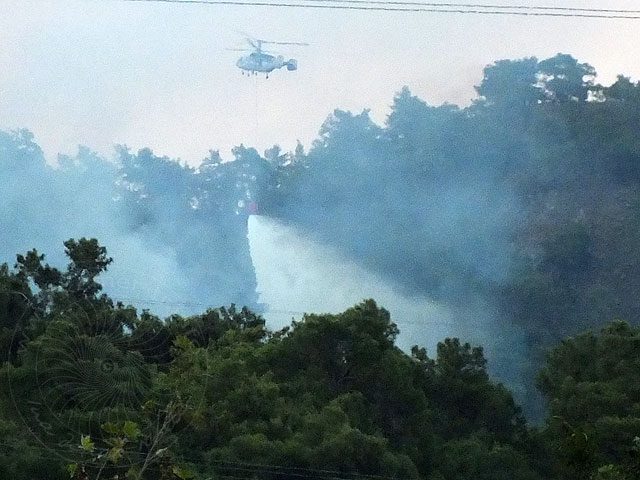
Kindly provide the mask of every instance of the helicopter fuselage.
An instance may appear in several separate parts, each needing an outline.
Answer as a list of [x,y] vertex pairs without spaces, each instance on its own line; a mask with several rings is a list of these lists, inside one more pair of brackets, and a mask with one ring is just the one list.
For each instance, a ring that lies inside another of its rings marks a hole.
[[297,62],[292,59],[285,61],[283,56],[274,56],[260,52],[254,52],[249,55],[242,57],[235,63],[240,69],[251,72],[256,72],[269,73],[276,69],[278,69],[286,66],[288,70],[295,70],[297,67]]

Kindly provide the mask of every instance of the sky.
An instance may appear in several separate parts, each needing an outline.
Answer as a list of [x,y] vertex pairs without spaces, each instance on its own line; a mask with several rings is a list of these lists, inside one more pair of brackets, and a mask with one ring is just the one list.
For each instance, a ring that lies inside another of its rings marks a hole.
[[[274,143],[289,151],[299,139],[308,148],[327,116],[336,108],[358,112],[369,107],[376,122],[383,122],[395,94],[405,85],[432,105],[449,102],[466,106],[475,97],[473,86],[480,82],[484,66],[498,59],[531,56],[546,58],[562,51],[594,65],[603,84],[611,83],[619,73],[640,79],[640,21],[622,20],[537,18],[476,15],[376,12],[123,2],[119,0],[0,0],[0,129],[29,128],[51,163],[59,153],[74,154],[81,143],[109,158],[116,144],[124,144],[135,150],[150,146],[155,152],[196,165],[213,149],[218,149],[227,160],[234,145],[256,146],[260,152]],[[298,59],[298,71],[277,71],[268,79],[243,77],[235,65],[239,53],[225,49],[243,46],[242,32],[275,41],[309,42],[309,47],[277,47],[280,54]],[[499,3],[608,8],[640,8],[636,0],[558,1],[510,0]]]

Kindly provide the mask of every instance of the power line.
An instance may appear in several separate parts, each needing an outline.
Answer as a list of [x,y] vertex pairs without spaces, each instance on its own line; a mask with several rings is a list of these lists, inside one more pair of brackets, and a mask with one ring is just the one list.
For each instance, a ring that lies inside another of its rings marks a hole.
[[[486,323],[465,319],[455,322],[442,321],[430,319],[423,321],[416,321],[392,319],[393,324],[401,327],[406,326],[414,326],[423,327],[439,325],[439,326],[463,328],[473,326],[487,328]],[[203,307],[216,310],[219,308],[203,302],[177,302],[148,299],[126,298],[120,298],[118,299],[112,299],[115,303],[119,302],[127,304],[135,303],[140,304],[154,304],[172,306],[194,306]],[[316,313],[292,310],[279,310],[275,309],[262,313],[253,312],[259,315],[270,314],[303,315],[313,315],[317,316],[328,315],[340,315],[340,313]],[[503,359],[507,358],[512,359],[512,355],[498,355],[499,352],[507,352],[511,353],[511,349],[496,349],[495,345],[485,344],[484,346],[486,351],[492,351],[491,357],[494,359]],[[387,309],[395,315],[400,314],[415,315],[415,312],[404,309]],[[32,303],[22,292],[12,291],[4,291],[0,290],[0,294],[17,294],[21,296],[33,307]],[[324,309],[313,309],[320,312]]]
[[[197,307],[211,309],[216,309],[220,308],[208,303],[201,302],[167,301],[151,299],[130,298],[114,298],[115,302],[129,303],[141,305],[161,305],[170,306]],[[252,312],[260,315],[269,314],[296,315],[321,315],[325,314],[332,315],[339,315],[339,313],[326,313],[323,308],[317,308],[306,311],[281,309],[268,309],[264,312]],[[416,325],[421,326],[429,324],[438,324],[448,326],[455,326],[459,323],[440,321],[430,321],[426,322],[412,321],[398,321],[394,320],[393,322],[399,325]],[[386,310],[391,310],[396,313],[415,314],[415,312],[407,309],[393,309],[391,308]]]
[[[359,472],[344,472],[335,470],[319,469],[271,464],[242,462],[222,460],[204,460],[185,457],[183,461],[190,465],[222,470],[227,473],[222,474],[218,472],[216,476],[239,480],[255,480],[255,477],[241,476],[247,473],[281,475],[291,477],[298,477],[321,480],[351,480],[355,479],[374,480],[410,480],[396,477],[373,474],[367,474]],[[38,452],[41,458],[57,460],[64,459],[64,454],[78,452],[79,447],[75,445],[66,445],[42,443],[38,445],[30,444],[26,447],[46,450]],[[123,454],[136,457],[143,458],[149,453],[137,450],[126,450]],[[24,445],[16,445],[0,441],[0,446],[20,450]],[[45,455],[47,450],[51,451],[55,456]],[[247,472],[238,474],[232,472]],[[92,463],[89,459],[87,463]]]
[[583,18],[604,19],[621,19],[640,20],[640,11],[636,10],[594,9],[566,7],[537,7],[521,5],[513,7],[495,5],[463,4],[434,4],[395,1],[389,2],[374,0],[296,0],[292,2],[275,2],[248,0],[117,0],[127,2],[216,5],[231,6],[250,6],[284,8],[295,8],[391,12],[436,13],[537,17]]
[[[145,305],[160,305],[172,307],[195,307],[214,310],[218,310],[220,307],[206,302],[184,301],[170,301],[155,299],[151,299],[124,297],[112,298],[115,303],[130,304],[139,308]],[[458,322],[441,321],[431,319],[423,321],[417,321],[392,319],[392,322],[399,326],[420,326],[437,325],[451,327],[462,327],[472,325],[486,327],[486,324],[482,322],[470,322],[466,320],[462,320]],[[261,316],[267,314],[299,316],[310,315],[340,315],[341,312],[336,313],[326,312],[324,308],[314,308],[306,311],[281,309],[268,309],[263,312],[256,312],[247,307],[254,313]],[[388,308],[382,307],[396,315],[415,315],[416,311],[408,309],[398,309]],[[32,306],[32,302],[21,292],[0,290],[0,293],[21,295]],[[345,307],[347,309],[353,307]]]
[[448,8],[454,7],[463,8],[507,10],[556,11],[597,13],[611,13],[640,14],[640,10],[618,9],[610,9],[575,7],[536,6],[518,5],[471,4],[459,3],[439,3],[412,1],[386,0],[297,0],[295,1],[306,3],[328,3],[363,4],[388,5],[397,5],[413,7],[425,7]]
[[[483,329],[493,324],[488,322],[474,321],[456,316],[454,321],[439,320],[431,318],[420,320],[413,320],[398,318],[396,317],[410,316],[415,317],[419,312],[409,309],[400,309],[388,308],[381,305],[379,306],[390,312],[392,316],[391,322],[401,328],[422,327],[447,327],[464,334],[464,329],[471,327],[476,327]],[[128,298],[120,298],[114,299],[115,302],[119,301],[125,304],[136,304],[135,307],[140,308],[145,305],[156,305],[194,307],[216,310],[220,308],[204,302],[176,302],[150,299]],[[315,308],[305,311],[281,309],[268,309],[263,312],[256,312],[250,309],[254,313],[261,316],[270,315],[286,315],[292,317],[297,316],[302,317],[308,315],[320,316],[325,315],[332,315],[337,316],[346,310],[352,307],[347,306],[339,312],[328,312],[323,308]],[[497,351],[494,345],[487,343],[483,345],[488,350]],[[512,322],[504,322],[503,326],[511,326],[520,327]],[[508,358],[500,356],[492,355],[493,358]]]
[[209,460],[207,463],[223,467],[223,468],[227,465],[246,467],[249,467],[255,469],[267,469],[284,471],[291,470],[323,475],[330,474],[331,478],[340,477],[352,477],[354,476],[360,478],[390,480],[398,480],[394,477],[375,474],[366,474],[358,472],[343,472],[335,470],[321,469],[317,469],[305,467],[300,467],[279,465],[259,463],[253,463],[222,460]]

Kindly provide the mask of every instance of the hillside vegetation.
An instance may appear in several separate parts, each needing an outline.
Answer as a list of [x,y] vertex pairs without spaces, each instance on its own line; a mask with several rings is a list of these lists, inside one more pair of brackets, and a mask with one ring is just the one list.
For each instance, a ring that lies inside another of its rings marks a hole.
[[550,354],[537,380],[549,403],[549,416],[543,428],[530,429],[508,390],[490,379],[482,349],[456,339],[443,339],[433,357],[416,345],[408,355],[394,345],[399,331],[387,312],[370,299],[337,315],[310,315],[280,331],[268,331],[262,319],[246,309],[223,308],[190,317],[171,316],[163,321],[145,311],[141,313],[102,294],[98,276],[112,261],[96,240],[79,239],[65,242],[69,265],[63,272],[48,265],[37,251],[18,256],[16,269],[0,268],[0,320],[3,356],[0,405],[0,472],[3,478],[76,479],[262,478],[375,479],[553,479],[600,478],[632,480],[640,473],[640,330],[620,321],[605,327],[600,334],[587,333],[559,344]]

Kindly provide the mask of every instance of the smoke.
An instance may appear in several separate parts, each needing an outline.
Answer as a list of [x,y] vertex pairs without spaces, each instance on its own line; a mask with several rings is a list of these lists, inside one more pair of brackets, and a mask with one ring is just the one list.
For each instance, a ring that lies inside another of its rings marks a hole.
[[[281,327],[303,312],[338,312],[366,298],[373,298],[390,310],[403,333],[399,341],[405,349],[419,343],[434,351],[436,343],[446,336],[459,336],[486,346],[494,371],[516,385],[523,375],[514,362],[501,361],[505,344],[517,337],[516,329],[507,329],[497,320],[500,313],[489,292],[508,280],[511,264],[510,240],[515,219],[521,210],[519,200],[508,185],[500,185],[500,164],[484,160],[487,154],[469,138],[459,138],[451,123],[465,123],[465,112],[452,106],[430,107],[404,90],[397,98],[386,126],[374,125],[366,112],[358,115],[337,111],[328,119],[310,152],[283,153],[272,148],[263,159],[252,149],[236,148],[234,162],[224,163],[214,151],[197,170],[144,150],[134,154],[120,147],[112,160],[105,160],[83,147],[74,158],[61,156],[55,168],[47,164],[29,132],[3,133],[0,178],[3,198],[2,227],[9,237],[0,248],[0,255],[7,260],[32,247],[48,254],[51,264],[63,266],[62,242],[71,237],[97,237],[115,260],[102,281],[106,292],[115,298],[162,315],[178,312],[188,314],[231,302],[259,309],[264,302],[270,326]],[[256,201],[264,217],[250,217],[249,205]]]
[[251,253],[256,270],[259,298],[266,308],[265,316],[271,328],[281,328],[290,324],[292,318],[299,320],[303,313],[338,313],[368,298],[372,298],[391,312],[393,320],[401,327],[403,347],[410,348],[417,337],[421,337],[426,347],[433,349],[438,341],[446,336],[453,336],[459,327],[446,306],[427,298],[410,298],[395,290],[388,282],[354,262],[342,256],[335,248],[315,242],[293,227],[285,225],[274,219],[261,216],[252,216],[249,222],[249,234]]
[[[70,238],[98,238],[115,260],[101,280],[105,292],[117,299],[165,316],[177,312],[185,314],[200,312],[207,308],[234,303],[256,307],[255,281],[249,255],[245,229],[246,218],[230,211],[218,219],[210,212],[204,215],[194,207],[199,195],[206,196],[213,206],[219,206],[208,192],[200,192],[188,181],[207,182],[204,174],[196,178],[196,172],[145,151],[136,156],[120,148],[113,161],[106,161],[82,146],[75,157],[60,156],[56,166],[48,165],[29,131],[0,132],[0,228],[4,233],[0,247],[2,262],[13,263],[16,254],[35,248],[46,255],[46,262],[61,268],[67,263],[63,250],[63,242]],[[157,175],[162,166],[170,168],[170,175],[164,178]],[[142,177],[132,180],[134,173]]]
[[491,371],[503,380],[507,380],[520,397],[525,393],[523,380],[524,368],[518,361],[514,361],[514,351],[506,345],[522,345],[523,339],[518,329],[497,322],[496,305],[479,295],[468,295],[456,302],[435,300],[428,296],[403,292],[389,280],[341,254],[335,247],[317,242],[300,230],[268,217],[252,216],[249,221],[249,236],[252,259],[256,270],[259,300],[265,307],[265,317],[270,328],[277,329],[287,326],[293,320],[300,320],[304,313],[339,313],[369,297],[388,310],[400,330],[398,345],[407,352],[416,344],[426,348],[432,355],[436,350],[437,343],[448,337],[458,337],[483,346],[491,364]]
[[[265,311],[271,327],[277,328],[306,312],[336,312],[371,297],[390,310],[403,333],[399,339],[403,349],[417,343],[431,348],[446,335],[485,345],[491,371],[518,391],[521,399],[531,397],[534,350],[586,326],[584,320],[597,312],[601,321],[632,315],[639,308],[630,287],[640,282],[633,250],[617,256],[615,244],[637,245],[637,201],[629,184],[639,177],[634,145],[640,87],[623,78],[610,88],[594,85],[595,70],[566,55],[539,62],[536,58],[498,62],[485,68],[478,101],[463,109],[451,105],[431,106],[404,89],[397,94],[385,124],[375,124],[367,111],[357,114],[336,110],[325,122],[309,151],[282,152],[276,145],[262,156],[244,145],[233,150],[234,161],[224,163],[215,150],[195,169],[144,149],[134,153],[120,146],[112,159],[104,159],[82,147],[74,157],[60,157],[56,166],[47,165],[30,132],[0,132],[0,227],[4,233],[0,255],[10,263],[16,253],[35,247],[48,254],[51,264],[63,266],[62,242],[71,237],[97,237],[116,260],[102,280],[107,294],[163,315],[175,312],[187,314],[234,303]],[[623,143],[609,132],[626,131]]]
[[[144,150],[134,154],[121,147],[109,161],[82,147],[74,157],[60,156],[56,166],[48,165],[28,130],[0,135],[0,185],[2,189],[1,226],[7,234],[0,247],[2,261],[12,262],[16,253],[37,247],[54,266],[63,267],[66,262],[61,243],[71,237],[97,237],[115,260],[101,280],[105,291],[115,298],[164,316],[177,312],[189,314],[232,302],[259,308],[265,303],[269,324],[277,329],[304,312],[341,311],[365,298],[373,298],[392,312],[403,333],[400,342],[405,349],[417,343],[435,350],[436,342],[447,336],[460,336],[490,345],[496,338],[491,306],[474,296],[458,277],[462,268],[495,280],[505,279],[508,262],[497,250],[504,249],[504,222],[515,202],[509,194],[493,192],[490,174],[477,174],[431,185],[427,193],[419,193],[423,186],[397,183],[404,173],[392,176],[384,187],[384,203],[376,201],[378,186],[362,184],[359,192],[340,184],[342,173],[329,171],[322,165],[324,179],[333,183],[334,194],[346,195],[357,204],[322,197],[329,185],[318,186],[315,179],[295,178],[297,191],[310,200],[287,198],[276,187],[286,181],[287,164],[294,172],[299,163],[315,162],[323,147],[318,143],[307,157],[300,149],[297,159],[274,148],[267,153],[269,164],[252,150],[236,149],[236,162],[223,163],[215,152],[196,170]],[[279,212],[270,204],[284,200],[288,218],[250,217],[249,205],[254,201],[268,214]],[[444,261],[423,272],[417,269],[442,253]],[[342,144],[334,145],[335,155],[350,156],[349,148]],[[364,116],[358,117],[376,135],[381,131]],[[364,173],[377,182],[385,175],[370,171]],[[364,159],[361,151],[352,158]],[[414,244],[417,237],[424,245]]]

